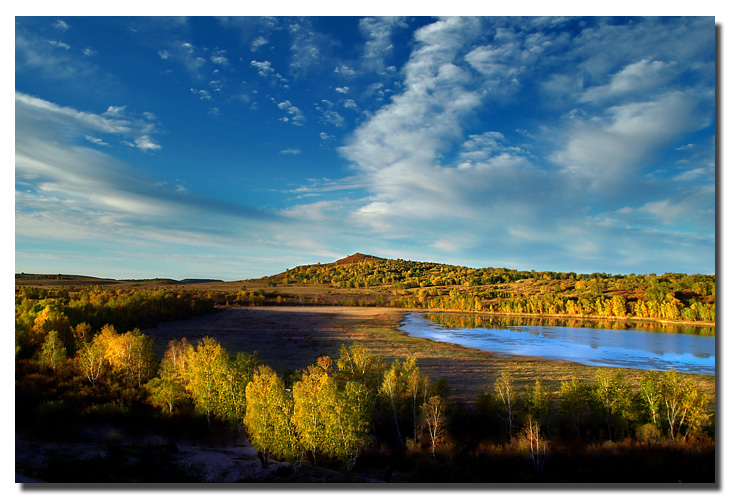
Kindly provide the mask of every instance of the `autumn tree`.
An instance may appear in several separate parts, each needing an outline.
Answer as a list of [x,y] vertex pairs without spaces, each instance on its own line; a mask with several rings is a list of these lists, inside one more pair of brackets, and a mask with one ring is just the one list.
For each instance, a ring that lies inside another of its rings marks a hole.
[[338,399],[336,383],[332,373],[333,365],[330,357],[321,357],[316,365],[310,365],[304,372],[301,380],[293,384],[292,393],[294,403],[292,421],[302,447],[311,453],[313,459],[316,463],[317,454],[322,450],[327,451],[330,441],[336,437],[330,437],[332,422],[335,418],[335,406]]
[[445,434],[445,402],[442,397],[438,395],[433,395],[422,405],[421,409],[426,423],[429,436],[431,443],[431,452],[435,457],[435,451]]
[[385,369],[385,363],[382,358],[374,354],[359,342],[355,342],[349,347],[342,345],[339,352],[339,357],[336,361],[338,372],[338,377],[346,381],[353,381],[361,383],[374,394],[377,394],[380,387]]
[[247,410],[244,419],[244,423],[250,441],[259,453],[263,465],[268,467],[268,460],[271,455],[284,459],[292,460],[299,454],[300,446],[296,438],[292,422],[293,408],[293,400],[285,388],[283,382],[270,367],[261,365],[255,369],[251,382],[246,387]]
[[186,360],[186,387],[192,398],[196,408],[206,416],[209,424],[211,416],[216,415],[222,416],[226,414],[224,407],[225,403],[224,399],[228,389],[228,373],[229,355],[214,338],[206,337],[199,341],[195,348],[188,346]]
[[[692,432],[697,432],[709,421],[710,416],[706,409],[709,402],[709,396],[705,393],[690,379],[679,374],[674,370],[663,373],[660,383],[662,403],[665,411],[665,415],[669,430],[670,438],[674,440],[685,438]],[[685,432],[682,438],[683,428]]]
[[99,379],[103,371],[105,360],[105,349],[102,341],[98,336],[91,340],[84,342],[78,347],[75,360],[79,368],[92,385],[95,385]]

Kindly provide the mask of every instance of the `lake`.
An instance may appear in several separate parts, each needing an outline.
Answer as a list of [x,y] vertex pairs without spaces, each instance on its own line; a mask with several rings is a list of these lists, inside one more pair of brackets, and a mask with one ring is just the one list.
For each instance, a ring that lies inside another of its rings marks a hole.
[[[573,361],[593,366],[619,367],[652,370],[666,370],[675,369],[679,372],[715,375],[715,335],[688,334],[686,327],[674,327],[661,324],[600,323],[546,319],[522,319],[473,315],[408,313],[404,318],[400,329],[410,336],[451,343],[484,351]],[[600,328],[591,325],[607,325],[612,328]]]

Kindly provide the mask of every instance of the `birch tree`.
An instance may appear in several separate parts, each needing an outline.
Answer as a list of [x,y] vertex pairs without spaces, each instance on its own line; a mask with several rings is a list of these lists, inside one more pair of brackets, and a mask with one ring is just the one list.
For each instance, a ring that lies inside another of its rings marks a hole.
[[445,433],[444,419],[445,403],[441,396],[436,395],[429,398],[422,406],[422,410],[431,442],[431,452],[435,457],[435,450],[440,443]]
[[508,371],[502,371],[499,377],[495,383],[495,392],[499,395],[504,411],[503,419],[507,423],[510,437],[510,441],[512,440],[517,399],[514,386],[514,380]]
[[229,357],[225,349],[213,338],[205,337],[195,347],[189,346],[186,359],[187,371],[187,388],[198,410],[206,415],[209,425],[211,416],[215,414],[224,416],[223,397],[226,391]]
[[51,368],[54,374],[59,366],[67,359],[67,352],[57,331],[51,330],[46,336],[41,348],[41,362],[46,366]]
[[263,466],[267,466],[271,455],[288,460],[292,460],[298,455],[300,447],[296,438],[292,422],[293,408],[293,400],[286,390],[283,382],[270,367],[262,365],[255,369],[251,382],[246,386],[246,397],[247,407],[244,422],[250,441],[259,453]]

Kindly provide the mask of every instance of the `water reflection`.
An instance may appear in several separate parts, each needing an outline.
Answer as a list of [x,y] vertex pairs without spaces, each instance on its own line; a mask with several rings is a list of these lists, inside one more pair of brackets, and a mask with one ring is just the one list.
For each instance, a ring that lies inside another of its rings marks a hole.
[[697,334],[710,334],[710,328],[659,325],[647,323],[642,324],[629,322],[587,321],[568,319],[512,318],[454,314],[430,314],[412,313],[405,316],[401,329],[412,336],[453,343],[486,351],[535,356],[574,361],[589,365],[662,370],[675,369],[681,372],[715,374],[715,338],[711,335],[692,335]]

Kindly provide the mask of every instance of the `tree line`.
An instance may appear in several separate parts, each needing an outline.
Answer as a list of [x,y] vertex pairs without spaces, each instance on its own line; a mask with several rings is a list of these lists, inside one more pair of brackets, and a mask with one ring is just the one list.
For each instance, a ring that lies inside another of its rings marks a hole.
[[603,273],[584,274],[509,270],[504,268],[484,268],[478,269],[434,263],[381,259],[377,258],[354,263],[301,266],[285,272],[280,284],[315,284],[347,289],[371,289],[377,291],[375,305],[414,308],[447,309],[463,311],[484,311],[513,314],[558,315],[613,317],[634,317],[650,319],[715,322],[715,277],[711,275],[691,275],[674,273],[639,275],[614,275]]

